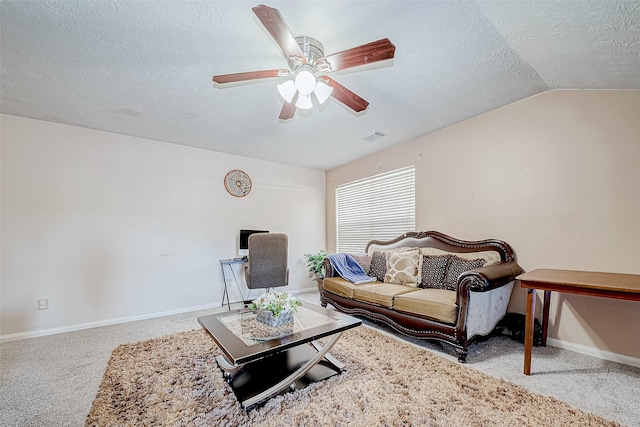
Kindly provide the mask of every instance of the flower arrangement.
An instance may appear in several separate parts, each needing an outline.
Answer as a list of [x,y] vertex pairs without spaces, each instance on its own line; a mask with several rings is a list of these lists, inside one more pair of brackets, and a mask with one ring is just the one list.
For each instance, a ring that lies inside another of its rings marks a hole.
[[259,297],[251,302],[249,309],[253,311],[265,310],[271,312],[275,317],[279,317],[281,314],[292,313],[296,312],[298,307],[303,303],[291,294],[284,292],[267,291]]

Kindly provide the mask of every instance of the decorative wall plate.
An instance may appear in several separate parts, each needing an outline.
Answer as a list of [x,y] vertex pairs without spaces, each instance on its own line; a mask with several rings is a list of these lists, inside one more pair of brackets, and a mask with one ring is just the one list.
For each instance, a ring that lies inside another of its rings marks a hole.
[[236,197],[243,197],[249,194],[252,187],[252,183],[250,178],[247,173],[241,170],[235,169],[227,173],[224,179],[224,184],[227,191],[232,195]]

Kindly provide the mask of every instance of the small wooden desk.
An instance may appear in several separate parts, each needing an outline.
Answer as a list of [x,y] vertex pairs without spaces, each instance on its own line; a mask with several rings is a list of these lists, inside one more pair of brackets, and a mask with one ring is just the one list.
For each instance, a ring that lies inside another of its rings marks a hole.
[[524,374],[530,375],[535,313],[536,289],[544,290],[543,320],[542,325],[543,329],[542,344],[546,346],[550,297],[552,291],[636,301],[640,301],[640,275],[595,272],[548,269],[538,269],[515,277],[523,288],[527,288],[527,308],[525,326],[525,335]]

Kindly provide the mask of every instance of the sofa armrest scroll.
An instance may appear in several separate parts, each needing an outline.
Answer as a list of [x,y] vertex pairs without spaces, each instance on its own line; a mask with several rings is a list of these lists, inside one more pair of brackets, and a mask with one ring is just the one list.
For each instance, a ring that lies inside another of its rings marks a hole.
[[461,274],[458,280],[458,285],[459,293],[466,294],[467,289],[480,292],[488,291],[505,285],[516,279],[514,278],[525,271],[514,261],[509,261],[490,266],[474,269]]
[[333,277],[337,276],[336,272],[335,272],[329,259],[330,258],[324,258],[322,265],[324,272],[324,277]]

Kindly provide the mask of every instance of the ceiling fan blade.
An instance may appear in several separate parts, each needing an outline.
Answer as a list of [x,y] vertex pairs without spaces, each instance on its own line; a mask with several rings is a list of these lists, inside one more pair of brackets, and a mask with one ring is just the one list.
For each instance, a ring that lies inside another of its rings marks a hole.
[[290,71],[285,69],[275,69],[273,70],[267,70],[247,72],[235,73],[230,74],[218,75],[213,76],[213,82],[220,84],[230,83],[251,80],[286,76],[290,75]]
[[320,78],[333,88],[331,96],[356,112],[364,111],[368,107],[369,103],[365,100],[331,78],[323,75]]
[[282,120],[286,120],[290,119],[294,116],[296,109],[296,105],[292,102],[293,103],[284,102],[284,104],[279,117]]
[[306,59],[304,55],[284,19],[278,10],[264,5],[260,5],[253,8],[252,9],[256,15],[283,51],[284,55],[289,59],[293,57],[297,58],[306,64]]
[[393,58],[395,51],[395,45],[392,44],[389,39],[386,38],[326,56],[320,59],[321,62],[328,62],[331,71],[336,71],[376,62]]

